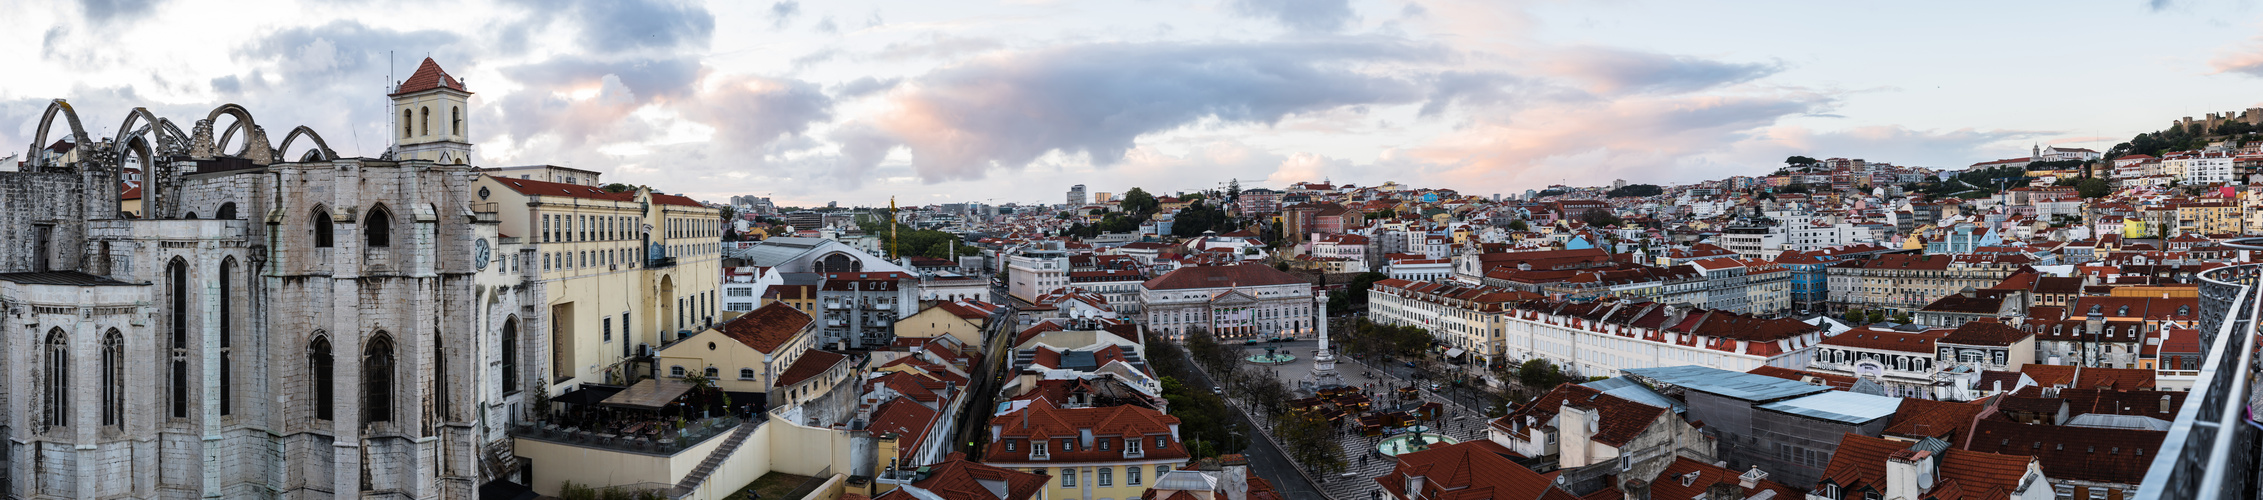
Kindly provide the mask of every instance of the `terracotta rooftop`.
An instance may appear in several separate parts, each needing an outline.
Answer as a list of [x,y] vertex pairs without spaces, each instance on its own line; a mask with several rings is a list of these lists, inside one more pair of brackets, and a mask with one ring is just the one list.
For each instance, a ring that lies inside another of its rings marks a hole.
[[1239,264],[1235,265],[1183,267],[1143,283],[1142,287],[1151,290],[1173,290],[1301,284],[1309,283],[1303,279],[1262,264]]
[[1821,343],[1825,345],[1864,349],[1918,353],[1922,353],[1929,356],[1935,353],[1934,343],[1946,335],[1946,330],[1935,330],[1923,332],[1904,332],[1892,330],[1877,330],[1866,327],[1862,327],[1824,339]]
[[2054,479],[2130,484],[2140,483],[2167,434],[2163,431],[2093,428],[2076,428],[2045,425],[2032,425],[2006,421],[1982,420],[1976,427],[1967,449],[1995,453],[2032,455],[2041,460],[2045,475]]
[[1969,322],[1950,332],[1938,342],[1964,345],[2006,347],[2032,336],[2032,334],[2003,323],[1987,320]]
[[772,353],[812,323],[810,316],[782,302],[773,302],[723,324],[720,328],[721,333],[761,352]]
[[466,93],[470,93],[461,82],[448,74],[432,59],[427,56],[409,78],[400,83],[396,90],[389,96],[397,96],[434,89],[445,88]]
[[824,372],[844,362],[848,357],[841,354],[819,350],[809,350],[801,356],[780,375],[773,386],[780,387],[786,387],[799,383]]
[[[1373,480],[1395,498],[1422,498],[1431,500],[1525,499],[1548,500],[1578,500],[1577,496],[1555,486],[1549,478],[1486,449],[1483,445],[1492,443],[1480,440],[1439,447],[1400,455],[1393,470]],[[1415,476],[1423,478],[1420,492],[1405,491]]]
[[[963,453],[952,453],[946,461],[929,466],[925,476],[909,485],[927,491],[945,500],[1028,500],[1036,498],[1050,481],[1050,476],[991,466],[966,460]],[[903,489],[897,489],[878,496],[873,500],[909,500],[920,498]]]

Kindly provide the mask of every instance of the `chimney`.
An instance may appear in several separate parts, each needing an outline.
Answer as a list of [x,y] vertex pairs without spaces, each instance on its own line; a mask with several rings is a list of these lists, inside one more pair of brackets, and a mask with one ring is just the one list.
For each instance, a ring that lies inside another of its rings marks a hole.
[[2171,396],[2165,394],[2160,397],[2159,404],[2159,411],[2163,414],[2169,414],[2173,412]]
[[1904,449],[1890,454],[1886,467],[1885,498],[1907,499],[1918,498],[1930,486],[1931,472],[1926,464],[1930,461],[1930,451]]

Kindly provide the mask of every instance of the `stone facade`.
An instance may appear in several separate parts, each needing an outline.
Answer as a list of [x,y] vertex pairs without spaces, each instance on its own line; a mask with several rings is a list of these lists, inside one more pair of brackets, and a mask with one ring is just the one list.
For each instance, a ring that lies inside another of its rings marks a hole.
[[[79,142],[95,152],[68,164],[36,164],[21,172],[0,172],[0,307],[11,335],[0,336],[5,446],[7,496],[33,498],[333,498],[470,498],[481,483],[516,473],[503,427],[522,406],[505,381],[538,381],[542,343],[514,341],[518,332],[542,331],[512,243],[498,236],[493,216],[474,213],[471,184],[480,177],[475,168],[416,160],[337,159],[320,148],[283,164],[247,111],[226,105],[196,125],[193,138],[154,126],[158,140],[144,219],[118,218],[116,144],[147,144],[145,137],[88,141],[69,107],[59,102],[48,113],[68,116]],[[210,144],[212,119],[235,115],[249,145],[241,156],[220,156]]]

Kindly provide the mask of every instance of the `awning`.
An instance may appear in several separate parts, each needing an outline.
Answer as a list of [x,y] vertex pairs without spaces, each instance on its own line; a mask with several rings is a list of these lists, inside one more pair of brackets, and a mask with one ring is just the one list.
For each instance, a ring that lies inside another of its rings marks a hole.
[[662,408],[693,388],[693,384],[677,379],[647,379],[603,400],[602,405],[626,408],[654,410]]
[[1449,349],[1444,355],[1449,358],[1458,357],[1466,352],[1462,349],[1457,347]]
[[575,389],[551,398],[552,403],[579,405],[594,405],[622,391],[623,387],[592,384],[583,384]]

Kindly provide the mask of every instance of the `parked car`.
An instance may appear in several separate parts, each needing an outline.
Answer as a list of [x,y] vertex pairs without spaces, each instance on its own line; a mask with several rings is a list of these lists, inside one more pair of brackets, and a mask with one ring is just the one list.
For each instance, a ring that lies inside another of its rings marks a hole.
[[1409,368],[1417,368],[1417,366],[1414,362],[1410,361],[1405,361],[1407,362],[1403,362],[1403,365]]

